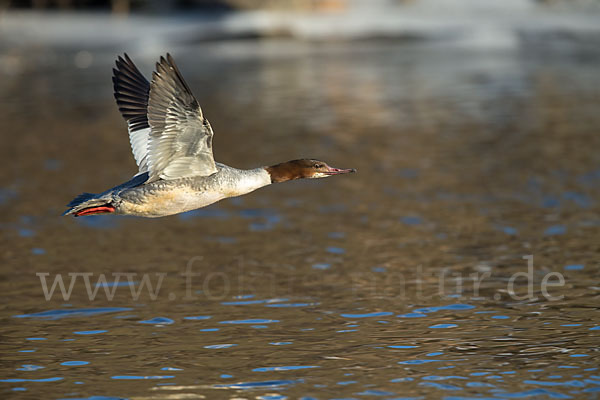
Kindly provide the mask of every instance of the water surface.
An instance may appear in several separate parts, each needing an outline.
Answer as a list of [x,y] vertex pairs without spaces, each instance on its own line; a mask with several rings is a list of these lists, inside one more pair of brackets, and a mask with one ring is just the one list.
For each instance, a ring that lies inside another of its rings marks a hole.
[[[59,217],[65,203],[82,191],[100,191],[129,178],[136,170],[125,129],[111,96],[110,67],[117,50],[94,50],[91,66],[79,69],[74,62],[78,49],[10,53],[19,67],[0,71],[2,156],[6,163],[0,172],[2,325],[0,390],[3,398],[265,398],[597,398],[600,391],[598,293],[600,142],[599,55],[524,48],[487,51],[398,42],[307,43],[275,40],[210,43],[170,49],[215,129],[214,150],[217,160],[239,167],[253,167],[301,157],[322,158],[335,166],[358,168],[357,175],[277,185],[194,212],[155,220],[104,216],[74,219]],[[71,295],[62,297],[59,285],[47,300],[41,281],[49,292],[58,273]],[[140,69],[149,74],[153,59],[139,57]]]

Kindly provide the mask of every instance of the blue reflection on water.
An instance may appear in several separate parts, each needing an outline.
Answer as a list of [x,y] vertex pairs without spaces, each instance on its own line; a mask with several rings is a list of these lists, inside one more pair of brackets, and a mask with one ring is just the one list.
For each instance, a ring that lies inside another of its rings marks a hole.
[[440,362],[443,360],[433,359],[424,360],[420,360],[416,359],[418,360],[412,360],[402,361],[398,362],[398,364],[411,365],[416,365],[435,362]]
[[570,271],[577,270],[582,270],[584,269],[584,265],[578,264],[574,264],[572,265],[568,265],[564,267],[564,270],[572,270]]
[[406,225],[419,225],[423,223],[423,221],[421,217],[417,216],[404,216],[400,218],[400,220],[401,222]]
[[422,380],[432,381],[436,381],[454,379],[467,379],[466,377],[460,376],[441,376],[431,375],[433,376],[428,376],[422,377]]
[[50,319],[54,320],[66,317],[94,316],[95,315],[107,313],[129,311],[133,308],[121,308],[116,307],[112,308],[87,308],[62,310],[51,310],[37,313],[18,315],[13,317],[20,318],[39,318]]
[[174,323],[175,321],[169,318],[163,317],[156,317],[148,320],[138,321],[138,323],[146,324],[161,325],[169,325]]
[[[122,397],[104,396],[89,396],[91,397],[83,398],[69,398],[59,399],[62,400],[125,400],[127,399]],[[82,382],[75,382],[75,384],[82,384]]]
[[523,383],[527,384],[543,386],[560,386],[575,387],[580,388],[585,386],[585,383],[581,381],[575,380],[559,382],[561,381],[555,381],[551,382],[547,381],[531,380],[524,380]]
[[278,303],[276,304],[267,304],[266,307],[277,308],[293,308],[300,307],[315,306],[321,304],[319,303]]
[[347,313],[339,314],[343,317],[348,318],[364,318],[379,317],[383,317],[393,315],[393,313],[391,312],[375,312],[373,313],[355,314],[351,314]]
[[421,313],[430,313],[439,311],[450,310],[466,310],[475,308],[475,306],[467,304],[462,304],[458,303],[460,304],[453,304],[441,306],[434,307],[430,307],[415,309],[414,312]]
[[262,372],[281,371],[295,370],[306,369],[319,368],[319,366],[275,366],[273,367],[261,367],[253,369],[252,371],[257,372]]
[[459,326],[456,324],[437,324],[435,325],[429,326],[429,328],[434,329],[439,329],[454,328]]
[[21,367],[16,369],[18,371],[34,371],[45,368],[46,367],[36,365],[28,364],[23,364]]
[[248,319],[244,320],[234,320],[224,321],[218,322],[221,324],[261,324],[276,323],[280,321],[278,320],[266,319]]
[[125,375],[120,375],[116,376],[112,376],[111,379],[120,380],[141,380],[162,379],[171,379],[176,377],[167,375],[163,376],[158,375],[154,376],[145,376]]
[[59,365],[68,366],[80,366],[89,364],[89,362],[85,361],[67,361],[63,362]]
[[365,396],[391,396],[395,395],[395,393],[374,389],[370,389],[359,393],[355,393],[358,395]]
[[421,313],[408,313],[404,314],[401,314],[396,317],[405,318],[415,318],[426,317],[426,315]]
[[31,382],[53,382],[62,380],[65,378],[59,377],[51,377],[53,378],[32,379],[15,378],[11,379],[0,379],[0,382],[10,383]]
[[251,305],[265,303],[268,301],[266,300],[241,300],[239,301],[230,301],[220,303],[223,305]]
[[219,388],[242,389],[264,388],[267,387],[272,388],[276,388],[281,386],[290,385],[304,381],[302,380],[274,380],[270,381],[248,382],[228,384],[218,384],[213,387]]
[[204,346],[204,348],[211,349],[223,349],[233,347],[238,345],[236,344],[217,344],[215,345],[208,345]]
[[498,229],[508,235],[509,235],[513,236],[518,234],[518,230],[516,228],[508,226],[501,226],[496,229]]
[[496,386],[494,385],[489,383],[481,382],[468,382],[466,386],[469,387],[488,387],[493,388]]
[[[427,316],[427,314],[440,311],[456,311],[467,310],[475,308],[475,306],[467,304],[462,304],[458,303],[454,304],[432,307],[418,308],[409,313],[401,314],[397,315],[397,317],[402,318],[416,318],[423,317]],[[449,325],[444,327],[450,327]]]
[[544,389],[538,388],[540,389],[535,389],[518,392],[508,393],[495,393],[495,397],[508,398],[521,398],[541,396],[547,396],[551,398],[560,399],[569,399],[572,397],[561,393]]
[[560,235],[565,234],[567,230],[565,226],[563,225],[554,225],[549,227],[544,231],[544,235],[549,236]]
[[32,237],[35,235],[35,231],[34,231],[30,229],[22,228],[18,230],[19,236],[24,237]]
[[585,194],[577,192],[571,191],[567,191],[562,194],[562,198],[567,201],[570,201],[574,203],[578,206],[584,208],[589,208],[592,204],[592,200]]
[[245,209],[240,211],[240,216],[244,218],[260,218],[263,220],[260,222],[254,222],[250,224],[250,230],[255,231],[264,231],[271,230],[283,219],[275,210],[267,209]]
[[458,386],[448,384],[444,384],[435,382],[422,382],[418,385],[423,386],[432,387],[437,389],[448,390],[462,390],[462,388]]
[[402,378],[396,378],[389,381],[393,383],[409,382],[414,380],[414,378],[410,377],[404,377]]
[[187,320],[206,320],[212,318],[212,316],[188,316],[190,317],[185,317],[182,319]]

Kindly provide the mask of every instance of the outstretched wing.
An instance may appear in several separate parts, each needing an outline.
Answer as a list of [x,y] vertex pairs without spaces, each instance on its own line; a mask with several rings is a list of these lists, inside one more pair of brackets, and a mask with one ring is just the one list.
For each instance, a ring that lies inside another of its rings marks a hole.
[[135,160],[139,168],[139,173],[148,172],[148,146],[150,131],[150,126],[148,123],[147,113],[150,85],[146,78],[139,71],[126,53],[123,58],[119,56],[116,62],[116,69],[113,69],[113,79],[114,95],[120,111],[123,116],[127,121],[130,141]]
[[213,132],[209,123],[203,116],[199,105],[180,73],[171,56],[167,54],[166,60],[163,56],[156,66],[156,70],[153,74],[148,101],[147,114],[147,119],[150,129],[147,158],[148,169],[150,173],[149,182],[160,178],[169,180],[193,176],[209,176],[217,171],[212,151],[212,142]]

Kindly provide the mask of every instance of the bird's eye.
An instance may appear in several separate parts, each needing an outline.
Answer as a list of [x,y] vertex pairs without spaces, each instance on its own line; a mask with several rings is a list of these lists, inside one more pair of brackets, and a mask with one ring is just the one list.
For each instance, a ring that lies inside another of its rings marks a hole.
[[323,167],[323,164],[316,164],[315,163],[314,168],[319,169]]

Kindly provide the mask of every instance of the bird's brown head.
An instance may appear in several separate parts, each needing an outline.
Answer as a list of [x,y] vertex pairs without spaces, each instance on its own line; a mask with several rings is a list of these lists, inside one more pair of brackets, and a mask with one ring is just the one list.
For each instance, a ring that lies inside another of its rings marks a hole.
[[309,179],[330,177],[330,176],[355,172],[355,169],[341,169],[332,167],[322,161],[311,159],[299,159],[282,163],[265,168],[271,177],[271,182],[275,183],[304,178]]

